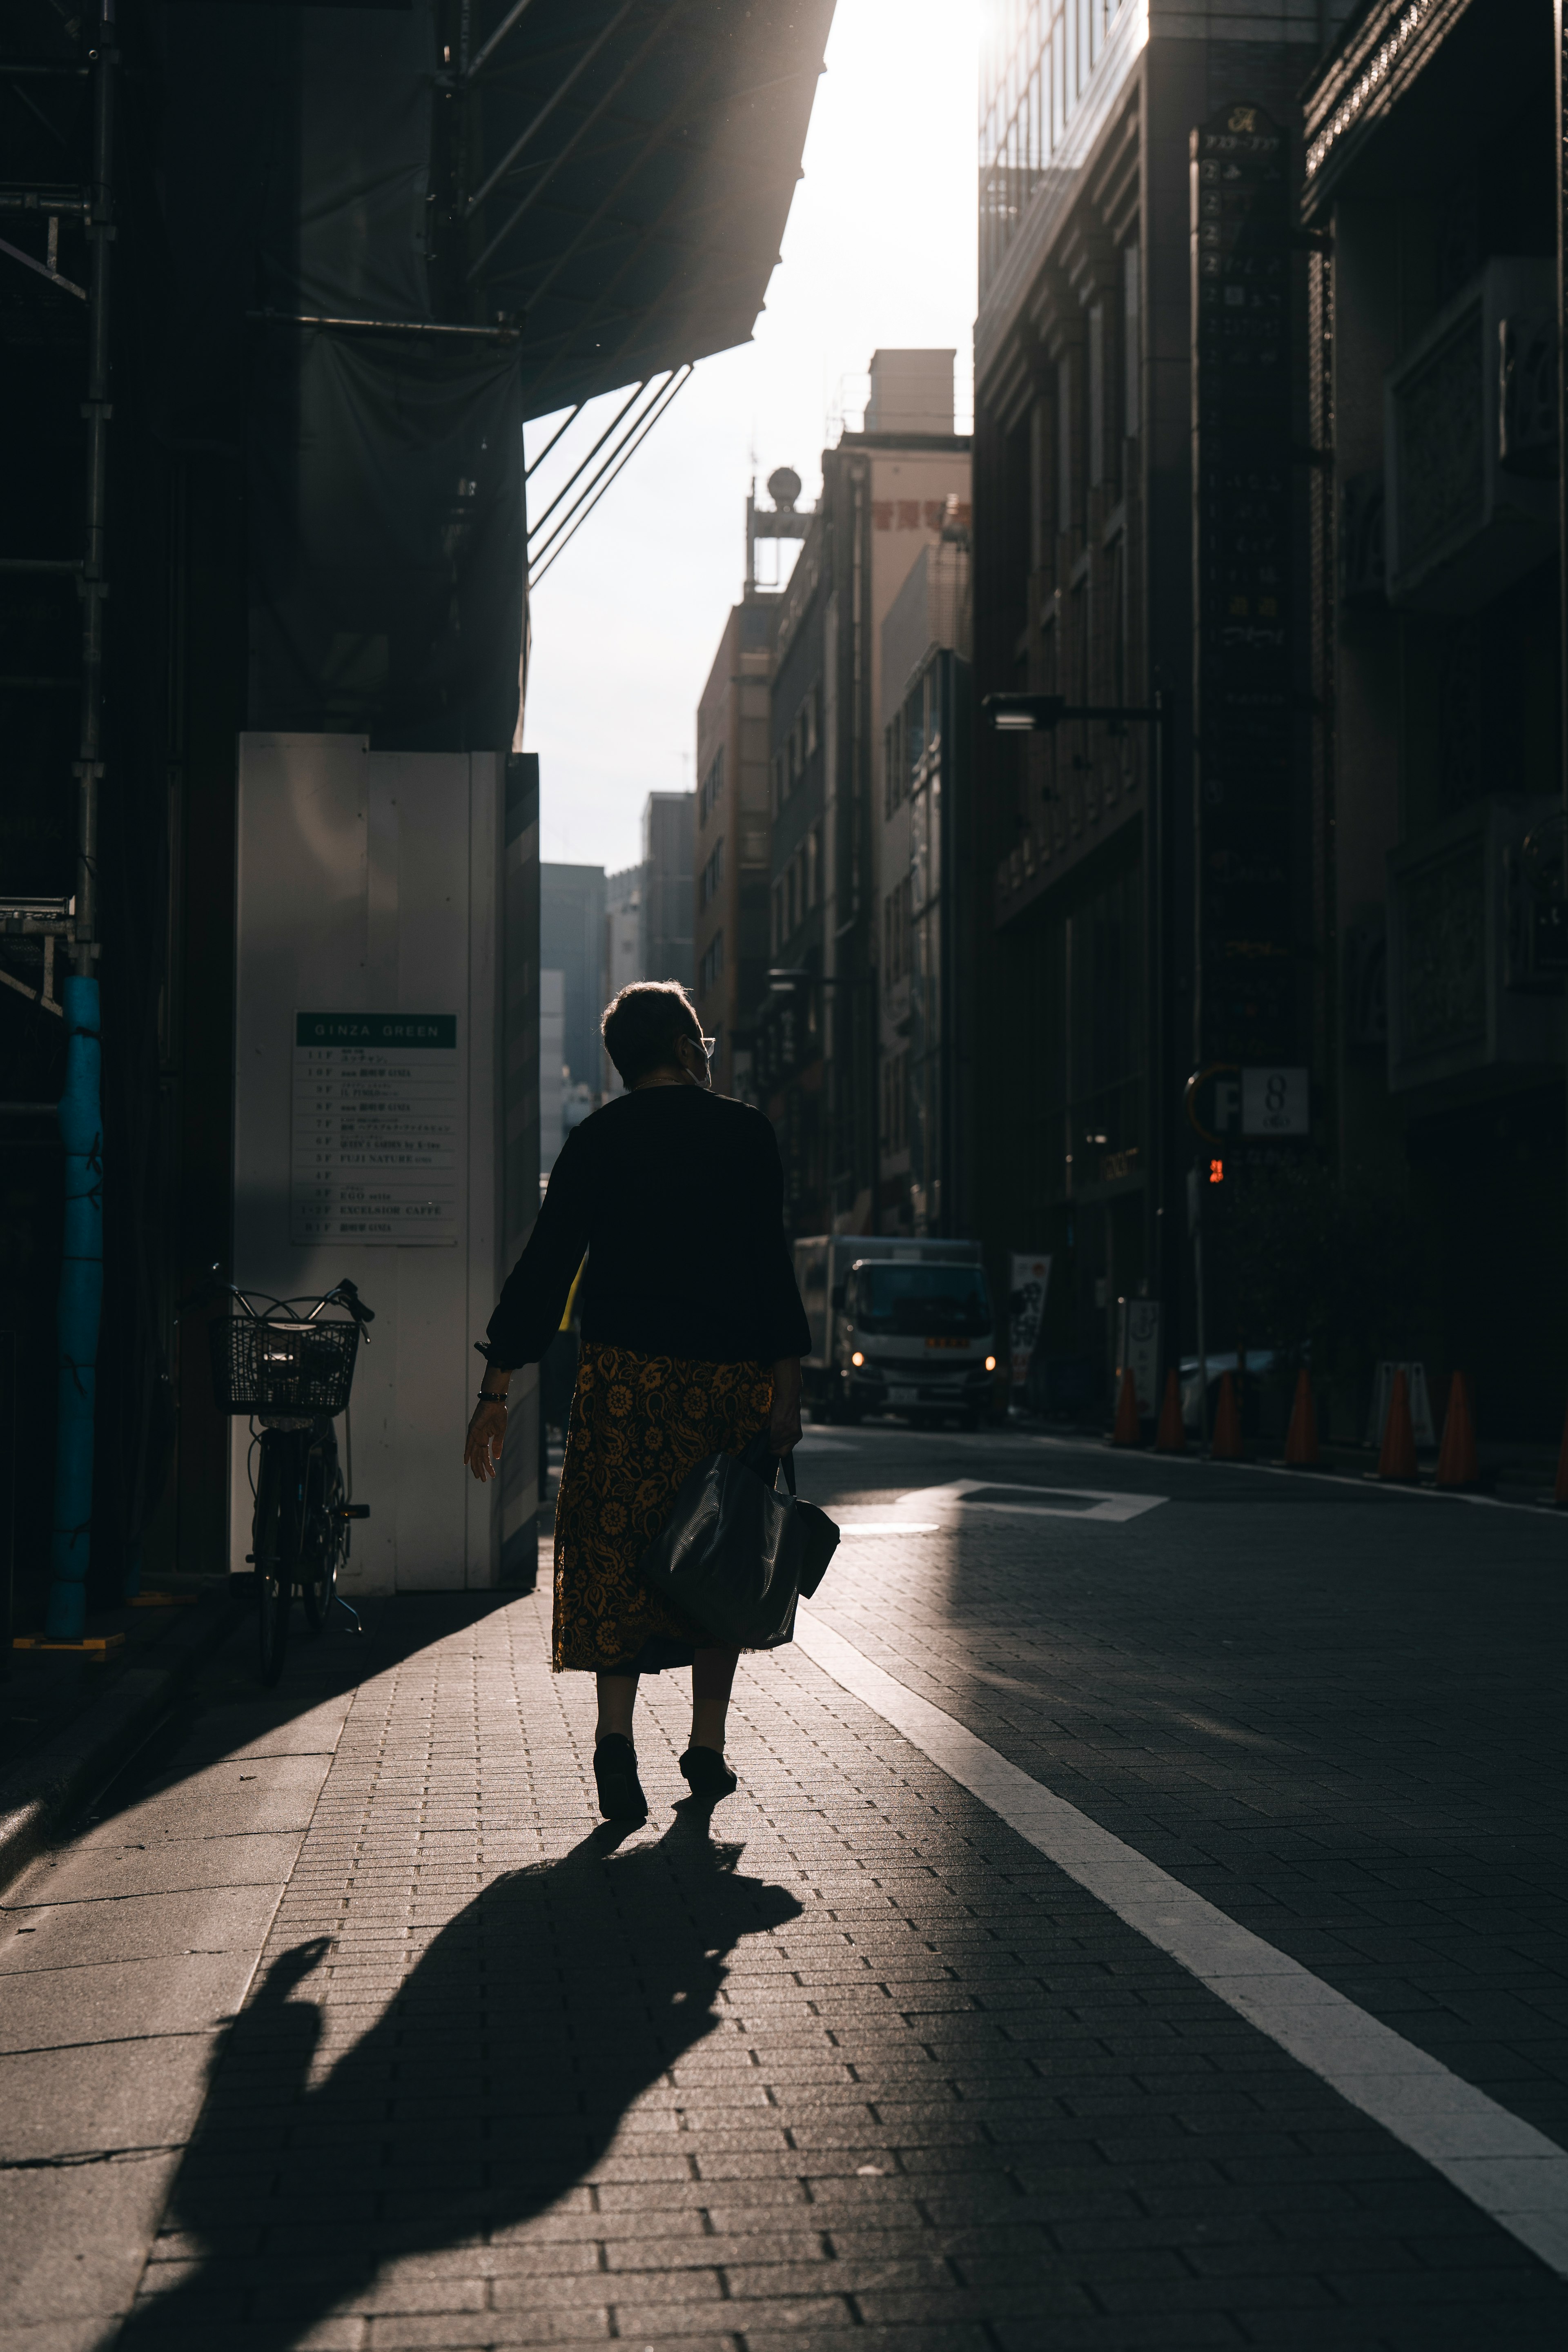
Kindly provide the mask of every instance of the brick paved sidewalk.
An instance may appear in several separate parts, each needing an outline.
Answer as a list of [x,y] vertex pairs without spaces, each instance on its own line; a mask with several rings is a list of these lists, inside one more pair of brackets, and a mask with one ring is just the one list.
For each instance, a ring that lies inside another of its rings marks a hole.
[[245,2007],[217,2052],[205,2104],[121,2345],[135,2352],[201,2347],[454,2347],[682,2338],[697,2352],[1022,2352],[1163,2346],[1533,2347],[1562,2342],[1568,2291],[1501,2230],[1087,1896],[796,1651],[746,1664],[731,1749],[745,1785],[711,1817],[673,1810],[687,1698],[673,1678],[647,1686],[638,1741],[654,1818],[630,1837],[594,1826],[590,1685],[548,1674],[544,1603],[531,1597],[484,1614],[361,1684]]

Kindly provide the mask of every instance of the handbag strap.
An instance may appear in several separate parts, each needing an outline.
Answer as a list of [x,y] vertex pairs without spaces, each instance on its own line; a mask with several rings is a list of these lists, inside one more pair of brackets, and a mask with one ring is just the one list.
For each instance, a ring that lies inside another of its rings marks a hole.
[[791,1497],[795,1497],[796,1494],[796,1486],[793,1453],[793,1449],[782,1457],[785,1477]]

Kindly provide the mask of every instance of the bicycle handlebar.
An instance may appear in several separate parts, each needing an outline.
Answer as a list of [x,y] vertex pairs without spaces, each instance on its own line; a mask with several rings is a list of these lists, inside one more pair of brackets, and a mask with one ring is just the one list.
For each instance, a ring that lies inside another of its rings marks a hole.
[[[300,1319],[311,1321],[329,1305],[340,1304],[345,1307],[356,1324],[365,1346],[371,1344],[367,1327],[374,1318],[374,1312],[361,1300],[355,1284],[346,1276],[318,1298],[306,1294],[291,1298],[281,1298],[261,1292],[247,1293],[236,1284],[213,1281],[179,1302],[176,1310],[177,1318],[221,1296],[233,1297],[255,1321],[267,1321],[274,1312],[288,1317],[292,1311],[308,1307],[310,1311]],[[261,1301],[261,1313],[253,1302]],[[218,1270],[216,1265],[211,1271],[215,1276]]]

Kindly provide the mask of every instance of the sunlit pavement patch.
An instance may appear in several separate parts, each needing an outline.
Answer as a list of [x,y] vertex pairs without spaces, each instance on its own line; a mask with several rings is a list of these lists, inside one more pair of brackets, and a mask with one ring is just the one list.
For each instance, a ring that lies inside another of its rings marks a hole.
[[847,1518],[840,1523],[840,1536],[895,1536],[940,1532],[941,1523],[903,1520],[877,1520],[853,1521]]
[[965,1479],[907,1493],[897,1498],[899,1510],[949,1510],[942,1524],[951,1526],[985,1515],[1030,1517],[1067,1517],[1088,1522],[1125,1523],[1160,1506],[1170,1498],[1163,1496],[982,1479]]

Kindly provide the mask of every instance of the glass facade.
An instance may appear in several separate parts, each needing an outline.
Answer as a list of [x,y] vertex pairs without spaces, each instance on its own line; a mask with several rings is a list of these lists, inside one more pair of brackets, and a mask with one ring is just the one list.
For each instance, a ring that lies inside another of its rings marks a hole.
[[979,281],[982,294],[997,269],[1023,214],[1058,150],[1106,44],[1114,21],[1134,0],[988,0],[981,58],[979,145]]

